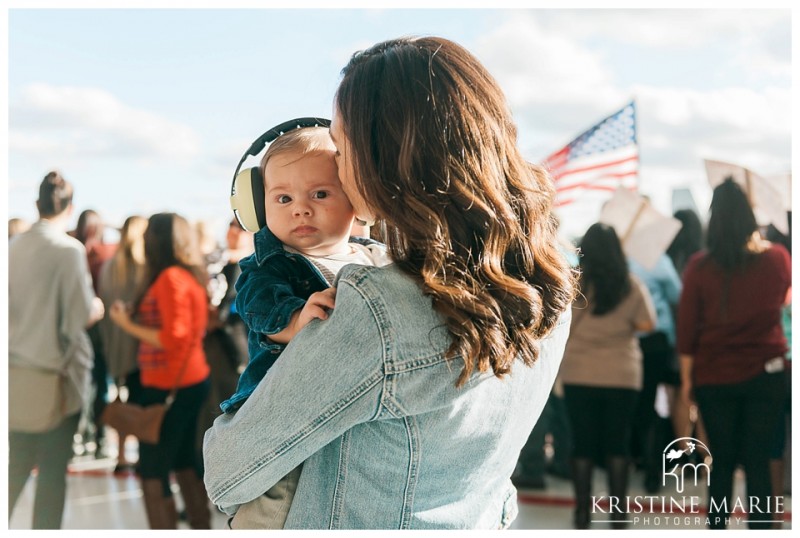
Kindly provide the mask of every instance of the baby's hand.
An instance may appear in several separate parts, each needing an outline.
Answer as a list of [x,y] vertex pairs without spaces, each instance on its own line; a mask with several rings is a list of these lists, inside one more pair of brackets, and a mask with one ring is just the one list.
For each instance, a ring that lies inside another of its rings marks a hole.
[[317,318],[323,320],[328,319],[328,314],[327,309],[333,309],[335,305],[335,295],[336,289],[332,287],[321,292],[317,292],[310,295],[306,302],[305,306],[301,310],[296,323],[296,329],[299,330],[311,321],[311,319]]

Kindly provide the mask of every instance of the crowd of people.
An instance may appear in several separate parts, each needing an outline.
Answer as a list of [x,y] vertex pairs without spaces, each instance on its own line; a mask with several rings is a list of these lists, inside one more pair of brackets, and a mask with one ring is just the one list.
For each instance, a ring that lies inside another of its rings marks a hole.
[[[575,496],[574,527],[588,529],[595,467],[606,469],[609,495],[626,496],[632,469],[641,468],[648,493],[660,489],[660,452],[670,439],[698,437],[713,455],[712,499],[730,498],[736,465],[744,466],[750,496],[762,499],[779,492],[789,383],[790,244],[759,230],[745,192],[730,179],[715,189],[707,227],[693,211],[676,212],[683,229],[652,268],[625,255],[624,241],[612,226],[596,222],[571,249],[559,240],[552,205],[554,190],[547,172],[522,158],[508,107],[496,82],[467,50],[443,38],[394,39],[355,54],[343,71],[330,127],[299,127],[282,134],[269,147],[259,166],[264,220],[252,234],[231,218],[223,247],[206,226],[174,213],[128,216],[113,242],[99,212],[85,209],[71,231],[73,185],[55,171],[40,184],[37,222],[9,221],[9,343],[10,399],[9,518],[32,469],[38,468],[33,528],[60,528],[65,496],[65,475],[76,434],[98,454],[117,454],[116,472],[139,476],[149,527],[168,530],[179,525],[172,484],[177,483],[190,527],[210,529],[212,504],[230,516],[230,528],[508,528],[516,515],[516,488],[544,488],[547,470],[572,481]],[[138,442],[137,460],[124,450],[130,432],[116,431],[117,447],[109,447],[102,415],[111,397],[140,404],[170,403],[157,443]],[[668,397],[668,415],[657,412],[657,393]],[[624,514],[611,513],[613,528],[625,528]],[[35,385],[52,387],[50,396],[24,389]],[[769,525],[751,516],[752,529]]]
[[[609,496],[625,498],[630,470],[640,469],[645,493],[658,494],[662,489],[664,448],[677,438],[684,449],[691,438],[701,442],[693,448],[692,460],[715,471],[709,496],[715,498],[714,508],[726,505],[720,500],[732,498],[734,470],[740,465],[746,473],[748,494],[763,505],[791,490],[784,473],[790,408],[791,354],[791,240],[772,227],[758,227],[744,189],[729,179],[715,189],[707,227],[693,210],[683,209],[674,212],[682,227],[667,250],[650,269],[624,254],[614,228],[599,223],[590,227],[579,243],[582,296],[575,303],[570,335],[556,388],[564,388],[550,397],[560,404],[544,414],[522,451],[513,480],[522,489],[546,489],[546,473],[572,480],[576,503],[574,527],[589,528],[593,467],[606,468]],[[752,529],[772,526],[772,513],[754,512],[748,523]],[[731,512],[709,512],[710,527],[724,528]],[[625,519],[625,513],[611,512],[611,519]],[[613,522],[612,528],[625,528],[624,522]],[[659,405],[657,391],[664,397]]]
[[[55,400],[53,413],[63,416],[56,428],[39,426],[28,414],[11,423],[9,514],[33,467],[38,469],[33,528],[59,528],[63,508],[67,462],[76,454],[118,458],[114,473],[139,475],[149,524],[153,529],[176,528],[178,515],[172,493],[172,479],[179,485],[186,518],[192,528],[211,528],[209,502],[202,480],[201,437],[219,411],[219,404],[233,393],[240,371],[247,362],[246,335],[233,305],[239,260],[252,252],[252,237],[232,219],[224,246],[202,251],[203,226],[173,213],[159,213],[146,217],[133,214],[124,220],[115,241],[98,211],[88,209],[79,214],[75,229],[66,229],[73,215],[72,184],[53,171],[42,182],[39,195],[40,219],[30,227],[19,219],[9,223],[11,311],[17,319],[10,321],[10,363],[15,373],[36,355],[42,357],[35,366],[60,376],[56,368],[63,359],[77,370],[64,388],[70,407]],[[178,387],[157,444],[138,443],[135,460],[125,446],[131,432],[115,431],[116,447],[109,446],[102,415],[111,397],[143,405],[165,401],[173,386]],[[41,410],[43,403],[35,393],[12,395],[10,417],[16,417],[21,406]],[[53,316],[54,341],[44,341],[31,323],[34,317],[49,315]],[[49,287],[34,284],[33,277],[50,283]],[[42,291],[32,294],[33,285]]]

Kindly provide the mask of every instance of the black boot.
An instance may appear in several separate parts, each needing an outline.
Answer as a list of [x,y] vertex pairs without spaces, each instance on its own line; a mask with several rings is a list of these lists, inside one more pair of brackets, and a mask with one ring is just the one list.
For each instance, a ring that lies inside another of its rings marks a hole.
[[[629,462],[628,458],[618,456],[609,458],[607,464],[609,495],[618,499],[618,506],[623,506],[627,491]],[[627,519],[627,513],[613,512],[610,514],[612,522],[611,529],[623,529],[627,528],[627,523],[623,521]]]
[[574,525],[575,529],[588,529],[590,522],[590,505],[593,465],[592,459],[586,458],[573,458],[571,461],[572,477],[575,500]]

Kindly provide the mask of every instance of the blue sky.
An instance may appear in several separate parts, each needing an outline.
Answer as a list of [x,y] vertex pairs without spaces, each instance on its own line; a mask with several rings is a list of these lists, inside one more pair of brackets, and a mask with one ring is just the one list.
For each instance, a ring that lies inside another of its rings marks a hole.
[[[709,200],[702,159],[729,160],[769,177],[786,174],[791,170],[791,11],[787,9],[411,9],[141,9],[55,9],[56,2],[40,2],[42,9],[23,9],[26,3],[13,1],[6,12],[8,29],[8,215],[35,220],[36,186],[49,169],[59,169],[76,187],[76,210],[94,208],[115,225],[129,215],[173,209],[190,218],[223,223],[231,217],[227,198],[233,169],[250,142],[268,128],[293,116],[329,115],[340,70],[352,53],[383,39],[409,34],[437,34],[460,42],[480,58],[505,90],[519,127],[521,148],[529,159],[537,162],[634,97],[638,106],[642,189],[662,211],[669,213],[672,188],[690,188],[702,210]],[[179,5],[174,2],[147,3],[152,6]]]

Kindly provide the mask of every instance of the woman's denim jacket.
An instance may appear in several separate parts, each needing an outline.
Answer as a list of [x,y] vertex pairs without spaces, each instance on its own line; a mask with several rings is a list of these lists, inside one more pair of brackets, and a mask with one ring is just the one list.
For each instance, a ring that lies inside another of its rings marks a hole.
[[[315,266],[304,256],[286,251],[280,241],[266,226],[254,235],[254,254],[240,261],[241,273],[235,284],[237,294],[235,301],[236,309],[248,328],[248,342],[249,362],[239,378],[236,392],[219,406],[224,413],[235,412],[250,395],[286,346],[272,341],[267,337],[285,329],[293,313],[303,307],[311,294],[328,288],[330,284]],[[350,241],[366,245],[378,243],[370,239],[351,236]]]
[[517,514],[516,493],[510,479],[520,452],[547,399],[560,364],[569,329],[570,311],[563,315],[554,331],[542,341],[539,358],[531,368],[517,360],[510,374],[498,380],[491,372],[474,374],[460,389],[454,386],[463,364],[460,358],[444,360],[451,340],[443,319],[433,310],[431,298],[395,264],[384,267],[346,266],[337,277],[336,307],[326,321],[313,320],[289,344],[238,413],[219,416],[204,438],[205,482],[210,499],[227,514],[235,513],[238,506],[259,496],[301,462],[304,469],[284,528],[305,529],[437,529],[448,528],[495,529],[508,527]]

